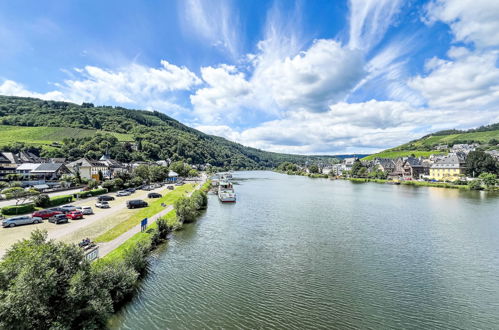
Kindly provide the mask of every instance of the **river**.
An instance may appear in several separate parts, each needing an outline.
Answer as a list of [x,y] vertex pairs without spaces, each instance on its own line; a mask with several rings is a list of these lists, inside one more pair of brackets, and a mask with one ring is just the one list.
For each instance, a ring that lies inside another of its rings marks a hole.
[[131,329],[269,329],[315,329],[319,328],[364,329],[444,329],[499,328],[499,196],[484,192],[328,180],[284,175],[271,172],[237,172],[236,177],[237,204],[221,204],[215,195],[210,195],[208,209],[197,222],[176,233],[163,249],[154,254],[150,273],[142,283],[139,294],[112,319],[112,328]]

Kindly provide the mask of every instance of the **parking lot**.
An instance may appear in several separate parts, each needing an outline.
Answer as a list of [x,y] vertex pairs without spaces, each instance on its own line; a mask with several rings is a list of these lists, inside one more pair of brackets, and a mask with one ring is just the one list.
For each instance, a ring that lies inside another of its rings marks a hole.
[[101,209],[94,206],[97,201],[97,197],[88,198],[71,203],[71,205],[78,206],[91,206],[94,212],[94,215],[85,215],[83,219],[77,220],[71,220],[67,223],[57,225],[46,220],[39,224],[19,226],[12,228],[0,228],[0,258],[10,246],[19,240],[29,237],[31,232],[36,229],[40,229],[47,230],[49,238],[76,243],[87,237],[94,238],[112,228],[127,218],[131,213],[138,211],[135,209],[130,210],[126,208],[126,201],[134,199],[141,199],[149,202],[147,195],[152,192],[156,192],[164,195],[170,191],[166,186],[149,191],[138,190],[129,196],[117,197],[115,192],[106,194],[115,197],[115,201],[109,201],[110,209]]

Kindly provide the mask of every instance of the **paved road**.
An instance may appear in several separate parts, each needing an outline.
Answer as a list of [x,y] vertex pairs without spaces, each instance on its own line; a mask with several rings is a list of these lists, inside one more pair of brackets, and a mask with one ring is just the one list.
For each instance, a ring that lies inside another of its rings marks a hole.
[[[49,196],[50,197],[73,194],[81,191],[81,188],[77,188],[79,189],[76,189],[61,191],[50,193],[48,194]],[[16,200],[3,200],[1,201],[0,202],[0,208],[6,206],[14,205],[16,204]]]
[[[133,236],[141,231],[141,225],[139,224],[129,230],[115,239],[109,242],[99,243],[99,258],[103,257],[112,251],[117,248]],[[148,218],[148,226],[150,225],[160,218],[168,213],[173,210],[173,205],[168,205],[165,209],[151,217]],[[192,195],[195,190],[199,189],[201,185],[205,182],[203,177],[203,181],[196,186],[194,190],[189,193],[188,196]],[[192,181],[189,183],[195,183],[200,181]]]

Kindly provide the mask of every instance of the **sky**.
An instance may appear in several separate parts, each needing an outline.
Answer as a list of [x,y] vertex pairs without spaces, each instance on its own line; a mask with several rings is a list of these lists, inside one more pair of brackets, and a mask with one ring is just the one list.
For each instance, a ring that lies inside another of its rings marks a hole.
[[303,154],[371,153],[396,146],[435,131],[452,128],[464,129],[499,122],[499,0],[357,0],[303,1],[157,0],[141,1],[111,0],[35,1],[0,1],[0,94],[119,106],[135,109],[157,110],[204,132],[225,137],[230,140],[269,151]]

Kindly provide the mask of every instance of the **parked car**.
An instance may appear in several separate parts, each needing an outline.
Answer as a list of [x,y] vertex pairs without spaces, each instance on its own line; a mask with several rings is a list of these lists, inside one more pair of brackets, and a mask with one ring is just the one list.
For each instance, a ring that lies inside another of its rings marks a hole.
[[178,182],[174,185],[179,186],[185,185],[184,184],[184,182]]
[[96,207],[101,208],[110,208],[110,206],[108,202],[106,201],[98,201],[95,205]]
[[75,210],[77,211],[68,212],[70,213],[66,214],[67,218],[70,219],[74,220],[79,219],[83,219],[83,213],[81,211]]
[[118,191],[116,195],[117,196],[119,197],[124,196],[128,196],[132,194],[128,191],[124,190],[122,191]]
[[50,218],[49,217],[49,222],[56,224],[64,223],[68,223],[69,221],[66,215],[64,214],[57,214]]
[[136,189],[134,188],[129,188],[125,189],[125,190],[131,193],[135,193],[136,191]]
[[172,190],[174,190],[174,186],[170,185],[167,187],[167,189]]
[[22,215],[24,216],[18,216],[9,218],[2,221],[2,227],[13,227],[21,225],[32,224],[42,223],[44,220],[40,217],[33,217],[26,215]]
[[94,213],[92,207],[88,206],[83,206],[82,208],[81,206],[81,211],[83,215],[92,215]]
[[98,197],[98,201],[110,201],[115,200],[115,198],[111,196],[107,195],[103,195]]
[[55,212],[65,213],[65,210],[61,207],[54,207],[47,210]]
[[154,189],[152,186],[148,185],[145,186],[144,187],[143,185],[142,190],[146,191],[150,191]]
[[138,208],[147,207],[148,205],[148,203],[142,200],[129,200],[131,201],[127,201],[127,208],[131,209],[134,208]]
[[54,210],[52,209],[47,209],[45,210],[36,211],[32,213],[32,217],[39,217],[43,219],[47,219],[55,215],[56,214],[60,214],[64,212]]
[[162,195],[158,193],[152,192],[153,193],[149,193],[147,197],[150,198],[161,198],[162,196]]
[[62,209],[64,213],[68,213],[74,211],[78,210],[77,209],[75,206],[71,205],[63,205],[62,207],[61,205],[61,209]]

